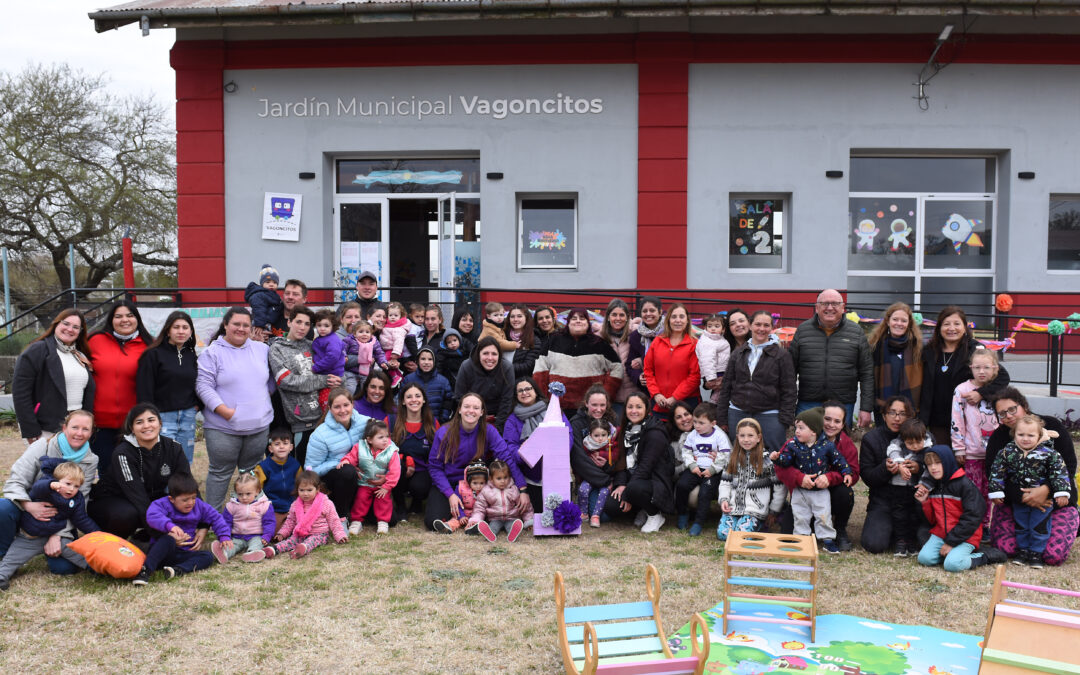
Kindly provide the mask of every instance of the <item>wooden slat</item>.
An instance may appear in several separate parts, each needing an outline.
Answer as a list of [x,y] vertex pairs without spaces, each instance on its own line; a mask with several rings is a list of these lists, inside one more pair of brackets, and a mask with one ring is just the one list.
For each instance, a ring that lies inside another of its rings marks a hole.
[[782,563],[762,562],[754,561],[732,560],[728,564],[733,567],[737,567],[767,569],[772,569],[788,571],[811,572],[815,569],[813,566]]
[[1057,675],[1080,675],[1080,664],[1070,663],[1022,654],[1018,654],[992,649],[984,649],[982,657],[984,661],[1028,669],[1033,671],[1049,673]]
[[[655,620],[592,624],[598,641],[645,636],[656,636],[658,632]],[[584,638],[584,625],[567,626],[567,640],[571,643],[581,643]]]
[[746,621],[777,624],[788,625],[797,625],[807,627],[811,627],[811,621],[808,619],[804,620],[792,619],[785,619],[770,617],[763,617],[751,615],[731,614],[727,618],[732,621]]
[[1077,630],[1053,625],[1039,624],[1011,617],[996,614],[985,648],[1018,654],[1029,654],[1052,660],[1058,660],[1066,663],[1077,660],[1076,640]]
[[729,597],[733,600],[750,603],[775,605],[786,606],[807,607],[812,606],[812,602],[801,600],[797,601],[787,600],[779,600],[770,598],[752,597],[747,597],[752,594],[731,594]]
[[583,623],[587,621],[597,622],[636,618],[653,618],[653,604],[647,600],[639,602],[605,605],[569,607],[564,610],[564,619],[566,623]]
[[798,580],[788,580],[747,577],[729,577],[727,581],[731,584],[743,586],[751,586],[775,588],[807,590],[811,590],[815,587],[810,582]]
[[997,616],[1016,618],[1022,620],[1074,629],[1080,629],[1080,617],[1057,612],[1018,606],[1003,605],[999,604],[995,611]]
[[597,667],[597,674],[602,673],[606,675],[676,675],[684,673],[695,673],[698,663],[698,657],[683,657],[679,658],[654,660],[631,663],[623,663],[603,664]]
[[[655,637],[649,638],[640,638],[625,640],[606,641],[598,644],[599,658],[652,653],[660,653],[662,649],[661,639]],[[580,644],[570,646],[571,657],[575,660],[584,659],[584,646]]]

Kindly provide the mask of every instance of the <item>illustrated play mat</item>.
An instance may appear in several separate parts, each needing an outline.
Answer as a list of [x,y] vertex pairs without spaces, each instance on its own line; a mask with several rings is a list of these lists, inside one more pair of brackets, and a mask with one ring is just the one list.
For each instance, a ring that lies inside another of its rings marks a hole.
[[[816,641],[809,641],[809,629],[803,627],[739,621],[738,614],[787,619],[805,619],[806,615],[790,607],[733,602],[727,635],[722,633],[722,603],[702,613],[710,631],[710,653],[705,672],[710,674],[751,675],[770,673],[809,675],[820,673],[845,673],[851,675],[977,675],[979,667],[982,637],[962,634],[924,626],[901,625],[846,615],[821,615],[817,616]],[[690,656],[688,624],[669,639],[669,645],[675,657]]]

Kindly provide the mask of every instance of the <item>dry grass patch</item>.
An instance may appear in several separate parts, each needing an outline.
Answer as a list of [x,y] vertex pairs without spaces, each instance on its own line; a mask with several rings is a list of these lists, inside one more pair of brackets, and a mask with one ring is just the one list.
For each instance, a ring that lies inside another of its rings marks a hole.
[[[433,535],[414,519],[379,537],[368,529],[345,545],[323,547],[301,561],[279,558],[254,565],[235,562],[171,581],[157,581],[139,590],[127,583],[84,576],[53,577],[39,558],[0,599],[0,673],[63,668],[67,670],[231,672],[251,669],[325,671],[360,669],[375,673],[460,673],[493,669],[514,673],[556,673],[561,667],[556,648],[552,580],[555,570],[564,572],[571,605],[643,600],[644,564],[654,562],[663,579],[662,616],[669,634],[683,625],[691,614],[720,602],[720,559],[724,548],[709,531],[694,540],[670,526],[648,538],[623,525],[608,525],[575,538],[522,539],[514,544],[490,544],[478,537]],[[988,569],[955,575],[918,566],[913,559],[900,560],[857,552],[822,558],[823,578],[819,612],[851,614],[899,623],[926,624],[976,635],[983,631],[993,572]],[[1038,571],[1012,567],[1010,577],[1079,590],[1074,555],[1066,566]],[[0,480],[24,447],[11,433],[0,439]],[[194,469],[197,476],[206,475],[205,453],[200,443]],[[862,522],[866,491],[860,491],[853,523]]]

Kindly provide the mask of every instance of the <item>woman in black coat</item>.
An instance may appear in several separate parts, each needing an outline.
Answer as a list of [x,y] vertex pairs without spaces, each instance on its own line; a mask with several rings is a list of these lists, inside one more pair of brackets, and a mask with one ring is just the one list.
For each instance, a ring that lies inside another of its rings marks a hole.
[[28,345],[16,361],[13,378],[13,402],[21,435],[29,445],[43,435],[50,436],[57,434],[68,412],[81,409],[92,412],[95,393],[95,384],[90,363],[85,316],[76,309],[64,309],[55,317],[46,331]]
[[[955,388],[960,384],[973,378],[969,363],[971,353],[979,346],[969,326],[965,312],[958,306],[948,305],[939,312],[933,335],[922,353],[923,373],[918,412],[918,416],[926,425],[938,444],[951,445],[950,429],[952,400]],[[968,394],[968,404],[977,405],[982,399],[989,399],[1009,383],[1010,377],[1005,367],[1001,365],[997,377],[988,384]]]
[[[885,426],[875,427],[864,436],[861,442],[859,456],[860,478],[870,488],[861,540],[862,547],[869,553],[884,553],[894,542],[891,513],[893,509],[902,507],[894,500],[895,493],[890,490],[892,477],[900,470],[899,464],[888,460],[888,446],[899,434],[900,425],[914,416],[913,406],[905,397],[895,395],[886,400],[882,410]],[[918,553],[917,542],[904,542],[896,541],[897,553]],[[903,542],[903,551],[899,546]]]
[[605,508],[607,515],[613,518],[637,508],[636,524],[644,534],[658,531],[665,521],[664,513],[674,513],[674,460],[670,454],[668,428],[665,422],[649,415],[650,401],[644,392],[634,392],[628,397],[616,441],[621,455],[615,468],[614,485]]
[[515,379],[512,365],[501,357],[497,341],[492,336],[480,339],[469,359],[463,362],[457,376],[454,393],[455,399],[460,402],[467,393],[477,393],[484,401],[490,424],[494,424],[501,433],[504,425],[513,408]]
[[168,316],[157,338],[140,357],[136,377],[136,401],[153,403],[161,413],[162,434],[178,442],[183,448],[189,464],[193,461],[196,425],[196,413],[201,404],[195,391],[195,384],[198,372],[193,321],[187,313],[177,310]]

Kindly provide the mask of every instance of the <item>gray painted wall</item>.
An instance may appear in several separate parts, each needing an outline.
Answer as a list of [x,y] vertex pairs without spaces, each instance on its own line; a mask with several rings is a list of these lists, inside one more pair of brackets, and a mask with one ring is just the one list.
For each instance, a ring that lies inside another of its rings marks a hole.
[[[591,66],[458,67],[227,71],[223,79],[235,81],[239,90],[224,97],[227,283],[234,287],[255,279],[261,263],[273,262],[283,279],[296,276],[313,285],[330,285],[333,260],[333,157],[460,152],[479,152],[482,172],[504,172],[503,181],[481,180],[482,250],[482,284],[490,287],[569,288],[633,286],[636,276],[637,124],[637,68],[631,65]],[[516,273],[516,192],[575,192],[579,194],[579,270]],[[453,115],[424,117],[311,117],[259,118],[263,98],[281,102],[310,97],[330,101],[335,110],[338,96],[348,99],[454,98]],[[457,96],[492,98],[548,98],[560,93],[577,98],[603,98],[602,114],[509,115],[504,119],[464,113]],[[296,243],[261,240],[260,212],[266,190],[304,194],[300,241]],[[299,171],[318,171],[315,181],[299,181]]]
[[[862,64],[699,64],[690,68],[688,212],[688,287],[697,288],[795,289],[846,286],[846,264],[849,155],[856,149],[997,153],[998,157],[998,209],[995,233],[998,287],[1015,291],[1080,290],[1080,275],[1046,273],[1048,202],[1050,193],[1080,193],[1080,155],[1075,129],[1080,107],[1080,68],[1068,66],[950,65],[928,85],[930,110],[921,113],[913,99],[918,65]],[[791,194],[789,252],[792,256],[786,274],[734,273],[727,271],[727,205],[730,192],[778,192]],[[828,169],[844,170],[844,179],[825,179]],[[1036,180],[1017,180],[1018,171],[1036,171]]]

